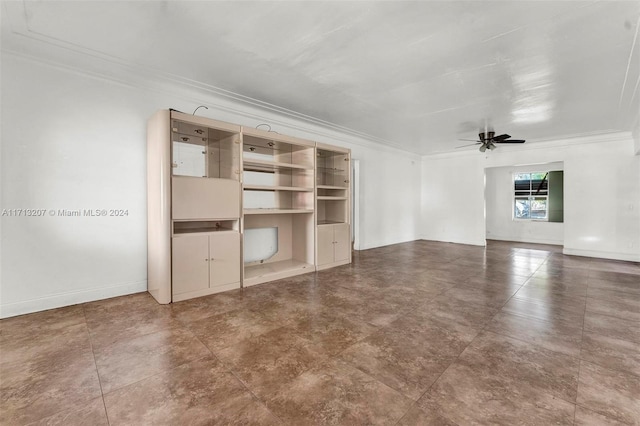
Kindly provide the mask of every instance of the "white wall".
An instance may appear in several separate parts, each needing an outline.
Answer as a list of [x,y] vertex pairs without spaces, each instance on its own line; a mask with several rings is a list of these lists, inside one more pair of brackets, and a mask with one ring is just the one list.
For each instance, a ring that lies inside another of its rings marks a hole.
[[432,155],[423,157],[422,216],[422,239],[483,245],[486,233],[484,203],[484,168],[540,164],[561,161],[564,165],[564,252],[568,254],[636,261],[640,261],[640,156],[634,156],[634,142],[630,133],[617,133],[576,139],[533,143],[515,147],[502,146],[490,153],[471,151],[460,153]]
[[531,166],[492,167],[485,170],[486,181],[485,194],[486,218],[486,238],[489,239],[535,243],[562,245],[564,241],[564,224],[544,221],[518,220],[513,220],[513,174],[529,172],[563,170],[563,164],[558,162]]
[[640,115],[639,115],[636,120],[633,129],[632,134],[633,134],[635,150],[636,155],[640,155]]
[[[157,81],[119,69],[112,75],[82,72],[56,64],[48,64],[3,51],[2,56],[1,209],[45,209],[44,217],[2,217],[1,238],[2,243],[0,303],[0,316],[4,317],[146,290],[146,120],[158,109],[173,108],[191,113],[199,104],[207,105],[209,110],[199,109],[198,114],[252,127],[267,122],[280,133],[352,148],[352,158],[361,160],[360,224],[361,248],[367,248],[417,239],[419,229],[421,157],[274,112],[209,94],[204,90]],[[57,209],[127,209],[127,217],[57,217]]]
[[451,242],[464,244],[479,245],[485,245],[484,184],[484,164],[475,156],[468,155],[452,157],[423,157],[422,192],[421,202],[422,208],[422,239]]

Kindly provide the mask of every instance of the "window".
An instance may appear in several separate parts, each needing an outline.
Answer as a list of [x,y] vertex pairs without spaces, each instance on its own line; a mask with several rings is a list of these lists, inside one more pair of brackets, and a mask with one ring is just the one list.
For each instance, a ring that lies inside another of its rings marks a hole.
[[518,173],[514,174],[514,219],[521,219],[544,220],[548,220],[548,197],[549,193],[548,180],[548,172],[532,172],[530,173]]

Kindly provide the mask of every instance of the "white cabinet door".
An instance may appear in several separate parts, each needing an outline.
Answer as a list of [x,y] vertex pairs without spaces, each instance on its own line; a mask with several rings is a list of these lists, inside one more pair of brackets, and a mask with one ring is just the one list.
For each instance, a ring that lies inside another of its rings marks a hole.
[[209,288],[209,240],[207,235],[196,235],[194,236],[182,236],[173,238],[172,245],[172,293],[175,295]]
[[178,176],[172,178],[172,216],[174,220],[209,219],[227,219],[238,218],[240,214],[239,206],[240,188],[240,183],[234,180],[224,179]]
[[222,232],[209,235],[210,271],[210,287],[213,288],[219,286],[235,283],[240,281],[240,234],[236,232]]
[[341,261],[348,260],[350,253],[350,230],[348,224],[337,224],[333,225],[334,231],[334,261],[338,262]]
[[334,237],[334,231],[332,225],[324,225],[322,226],[318,226],[317,231],[317,261],[318,265],[322,265],[332,263],[334,260],[334,243],[333,245]]

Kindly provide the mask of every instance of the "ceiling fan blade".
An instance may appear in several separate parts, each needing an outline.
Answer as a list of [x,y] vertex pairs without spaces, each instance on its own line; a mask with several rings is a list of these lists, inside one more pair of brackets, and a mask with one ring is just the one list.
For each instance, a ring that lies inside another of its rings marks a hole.
[[460,146],[455,147],[455,149],[471,146],[477,145],[482,143],[480,142],[475,142],[477,143],[469,144],[468,144]]
[[481,143],[481,141],[473,139],[468,139],[460,138],[457,140],[464,141],[469,141]]
[[509,139],[511,136],[507,134],[501,134],[503,135],[494,136],[493,138],[494,142],[498,142],[502,141],[506,139]]
[[524,143],[527,141],[523,140],[512,139],[508,140],[498,141],[494,140],[495,143]]

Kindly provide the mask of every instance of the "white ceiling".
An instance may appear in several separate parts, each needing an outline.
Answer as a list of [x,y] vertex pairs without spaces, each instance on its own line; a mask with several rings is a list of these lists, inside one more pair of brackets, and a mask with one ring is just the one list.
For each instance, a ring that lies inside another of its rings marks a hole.
[[21,31],[79,51],[106,55],[115,60],[169,73],[275,105],[369,135],[405,150],[422,154],[451,150],[462,143],[457,138],[472,138],[486,125],[531,142],[558,137],[631,129],[639,111],[640,45],[637,41],[640,12],[639,1],[456,1],[334,2],[104,1],[39,1],[20,4],[21,13],[11,13],[13,34]]

